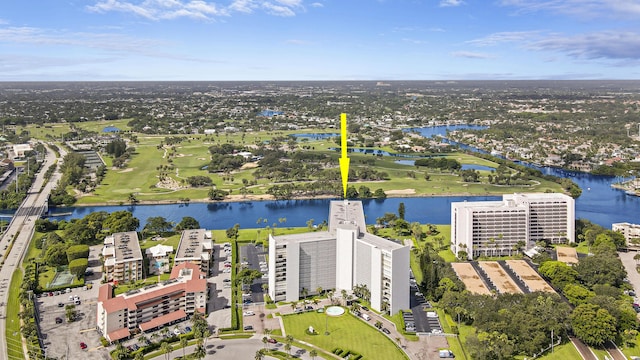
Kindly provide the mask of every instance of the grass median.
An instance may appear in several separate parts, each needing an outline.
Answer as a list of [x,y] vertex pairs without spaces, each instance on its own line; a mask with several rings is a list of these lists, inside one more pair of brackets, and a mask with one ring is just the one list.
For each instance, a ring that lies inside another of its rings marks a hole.
[[5,336],[8,350],[8,359],[24,359],[20,329],[20,319],[18,315],[20,311],[20,306],[19,295],[23,277],[23,272],[18,268],[13,274],[9,289],[9,297],[6,310],[6,332]]

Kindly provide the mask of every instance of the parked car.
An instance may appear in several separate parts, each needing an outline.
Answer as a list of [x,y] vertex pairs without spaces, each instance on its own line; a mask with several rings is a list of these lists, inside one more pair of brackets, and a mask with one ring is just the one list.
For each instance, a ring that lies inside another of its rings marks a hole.
[[382,328],[382,332],[388,335],[390,334],[390,331],[386,328]]
[[231,279],[227,278],[222,281],[226,283],[232,282],[231,281]]
[[251,325],[246,325],[248,326],[244,326],[244,331],[253,331],[253,326]]
[[87,349],[88,346],[83,342],[80,342],[80,348],[83,350]]
[[364,311],[369,311],[369,308],[365,306],[361,306],[361,309]]
[[243,312],[243,316],[253,316],[256,314],[252,311],[248,310]]
[[64,307],[64,304],[62,303],[58,303],[58,307]]
[[58,324],[59,324],[63,322],[63,319],[59,317],[56,317],[55,319],[55,323]]
[[191,327],[188,326],[186,327],[185,328],[186,333],[192,332],[190,331],[192,330]]
[[181,334],[181,333],[180,329],[176,328],[173,330],[173,333],[177,336]]

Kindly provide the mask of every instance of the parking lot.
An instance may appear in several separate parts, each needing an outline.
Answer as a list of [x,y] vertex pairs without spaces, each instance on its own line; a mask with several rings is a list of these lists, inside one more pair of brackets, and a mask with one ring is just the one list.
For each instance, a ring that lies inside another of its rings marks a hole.
[[[59,358],[76,359],[80,360],[89,358],[94,359],[108,358],[108,353],[105,349],[101,349],[100,336],[96,329],[96,312],[98,292],[101,276],[101,264],[99,256],[101,245],[90,247],[89,262],[88,270],[94,273],[85,277],[85,284],[91,284],[92,288],[87,290],[83,287],[71,289],[68,293],[64,291],[43,293],[35,300],[39,317],[39,324],[47,356]],[[77,314],[76,320],[72,322],[67,322],[65,306],[71,304],[75,305]],[[79,348],[81,341],[87,345],[86,349]],[[75,303],[74,296],[79,300],[79,305]],[[56,324],[56,318],[60,319]]]
[[[263,248],[261,244],[257,245],[250,244],[239,247],[240,255],[239,260],[241,263],[245,263],[248,268],[262,271],[263,274],[267,274],[266,261],[267,250]],[[254,282],[250,287],[250,296],[243,299],[244,300],[250,299],[252,303],[264,303],[264,292],[262,288],[262,284],[268,283],[268,279],[265,278],[256,280]],[[261,267],[261,261],[265,265]]]
[[[97,286],[88,291],[81,288],[74,289],[70,292],[52,296],[42,296],[36,300],[39,314],[40,326],[46,351],[46,355],[50,357],[83,360],[89,358],[94,359],[108,359],[108,352],[104,349],[100,349],[100,336],[96,329]],[[75,304],[77,316],[74,322],[66,322],[66,311],[64,305]],[[68,297],[78,296],[80,304],[76,306],[74,301]],[[87,349],[81,349],[80,342],[87,344]]]
[[[210,290],[208,306],[209,315],[207,319],[212,329],[217,328],[227,328],[231,326],[231,280],[230,267],[225,267],[224,263],[231,260],[231,251],[225,251],[225,247],[215,243],[214,248],[214,262],[210,272],[212,276],[208,279]],[[229,272],[224,272],[225,269],[229,269]]]
[[442,328],[436,313],[433,318],[434,312],[431,308],[431,305],[420,292],[413,278],[410,282],[410,304],[412,317],[407,320],[405,318],[405,324],[412,321],[414,324],[413,330],[406,330],[409,331],[414,331],[418,333],[441,334],[442,332]]

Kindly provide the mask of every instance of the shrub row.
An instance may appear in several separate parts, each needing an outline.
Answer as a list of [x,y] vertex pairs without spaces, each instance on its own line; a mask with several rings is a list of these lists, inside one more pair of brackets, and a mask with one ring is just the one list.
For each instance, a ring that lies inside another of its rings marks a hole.
[[362,355],[351,350],[344,350],[340,348],[336,347],[332,351],[334,354],[343,358],[347,358],[351,360],[357,360],[362,359]]

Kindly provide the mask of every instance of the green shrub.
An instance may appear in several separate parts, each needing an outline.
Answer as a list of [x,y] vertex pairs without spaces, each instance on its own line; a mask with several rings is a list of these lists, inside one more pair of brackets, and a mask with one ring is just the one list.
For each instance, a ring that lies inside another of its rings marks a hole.
[[109,343],[105,337],[101,337],[100,340],[100,341],[102,345],[102,346],[107,347],[109,346]]

